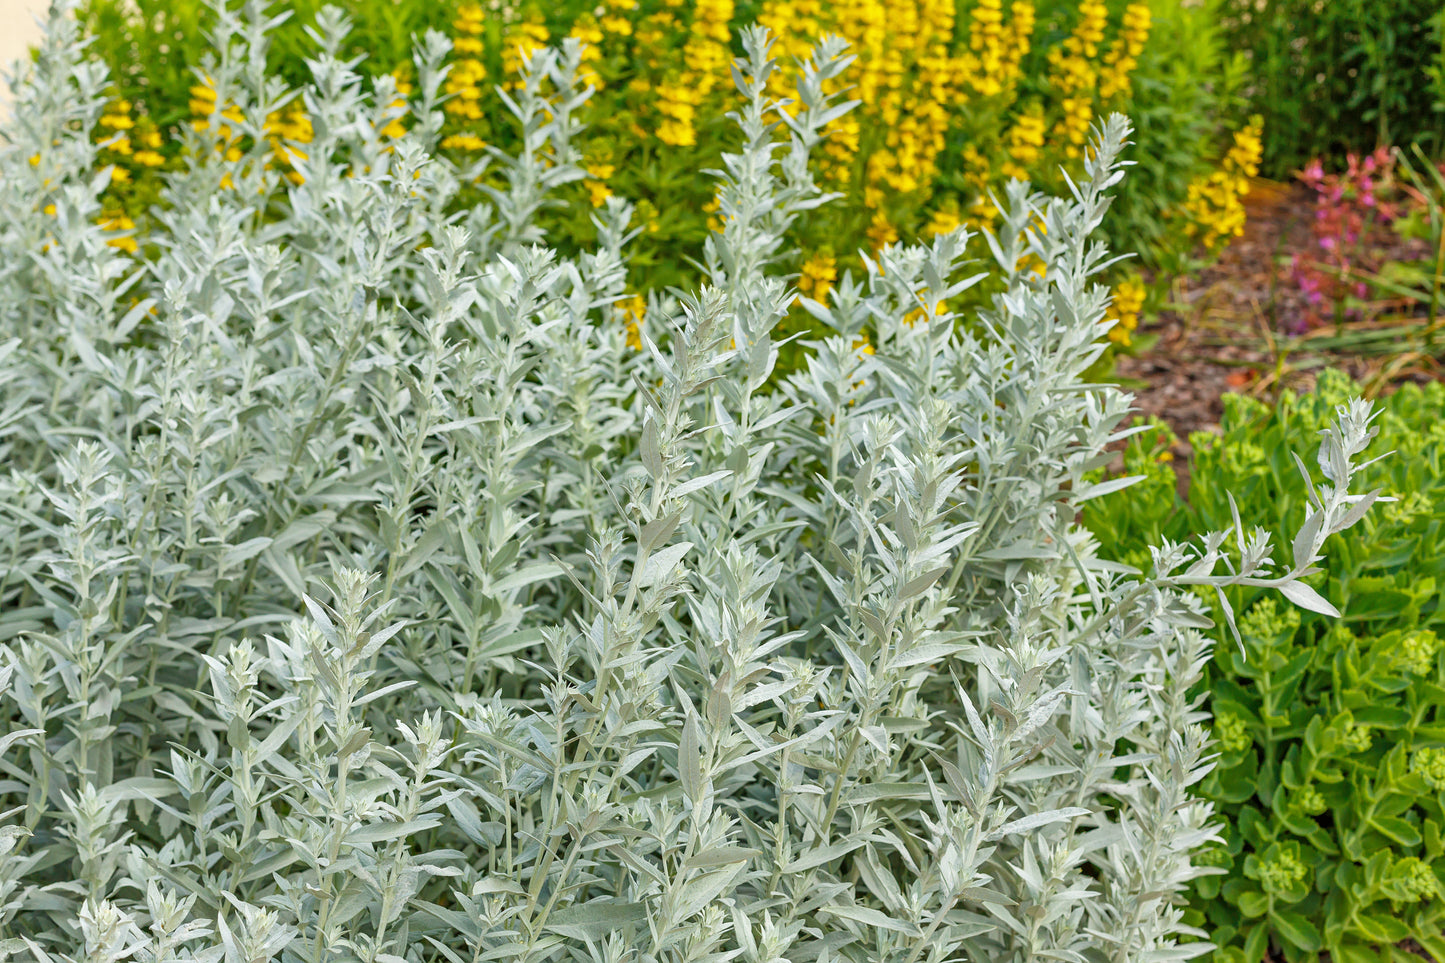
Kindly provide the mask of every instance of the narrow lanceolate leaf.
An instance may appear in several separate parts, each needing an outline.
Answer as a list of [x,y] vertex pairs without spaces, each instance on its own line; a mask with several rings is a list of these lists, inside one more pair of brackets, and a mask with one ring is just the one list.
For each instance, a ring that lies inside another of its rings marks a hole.
[[1312,588],[1302,581],[1296,580],[1280,585],[1280,592],[1297,605],[1308,610],[1336,618],[1340,616],[1339,611]]

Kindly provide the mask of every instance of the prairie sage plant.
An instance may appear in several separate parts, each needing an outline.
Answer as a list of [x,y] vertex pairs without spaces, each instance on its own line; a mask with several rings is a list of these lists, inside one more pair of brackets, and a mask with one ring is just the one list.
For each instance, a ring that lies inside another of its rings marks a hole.
[[[694,267],[696,288],[636,301],[627,291],[631,206],[614,196],[596,211],[597,246],[567,258],[550,249],[535,216],[584,173],[576,147],[584,46],[533,50],[504,98],[523,148],[460,166],[438,155],[448,40],[419,38],[409,99],[340,58],[348,23],[336,9],[319,18],[310,84],[292,90],[264,70],[269,21],[257,0],[221,16],[203,74],[226,113],[191,129],[143,234],[106,216],[95,139],[107,82],[60,6],[19,88],[0,163],[0,768],[0,957],[51,962],[715,961],[1176,960],[1209,948],[1182,920],[1193,851],[1215,838],[1210,807],[1190,794],[1211,767],[1205,716],[1190,693],[1209,655],[1206,608],[1190,587],[1260,586],[1324,607],[1303,582],[1326,539],[1369,506],[1348,484],[1368,432],[1368,408],[1347,405],[1321,450],[1331,472],[1285,566],[1273,565],[1268,536],[1243,529],[1154,548],[1149,572],[1106,561],[1075,521],[1080,504],[1122,486],[1085,480],[1121,436],[1129,398],[1081,377],[1106,346],[1109,254],[1091,239],[1121,178],[1128,123],[1116,115],[1096,130],[1081,179],[1060,199],[1011,183],[994,233],[942,232],[926,246],[888,245],[807,308],[830,331],[772,391],[774,327],[793,304],[786,232],[826,200],[808,167],[826,126],[852,106],[833,92],[849,58],[841,40],[823,39],[780,101],[766,32],[748,29],[735,70],[737,147],[714,173],[719,224]],[[313,128],[284,169],[268,163],[267,118],[303,103]],[[977,317],[957,318],[944,303],[990,274],[1004,290]],[[459,208],[458,192],[480,182],[484,202]]]

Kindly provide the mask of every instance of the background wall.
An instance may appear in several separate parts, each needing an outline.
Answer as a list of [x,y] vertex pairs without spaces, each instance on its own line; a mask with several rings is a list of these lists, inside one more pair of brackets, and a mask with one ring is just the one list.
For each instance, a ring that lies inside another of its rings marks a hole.
[[[48,0],[0,0],[0,65],[7,69],[13,61],[24,55],[28,46],[38,42],[40,33],[34,17],[43,15],[48,6]],[[10,93],[8,85],[0,79],[0,116],[8,114]]]

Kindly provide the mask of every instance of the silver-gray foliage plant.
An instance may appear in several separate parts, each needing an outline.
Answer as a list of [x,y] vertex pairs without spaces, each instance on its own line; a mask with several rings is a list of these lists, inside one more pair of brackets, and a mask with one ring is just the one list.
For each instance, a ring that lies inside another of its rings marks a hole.
[[[1327,480],[1279,575],[1265,534],[1236,531],[1156,549],[1150,574],[1102,560],[1074,519],[1080,503],[1121,486],[1087,483],[1125,424],[1129,397],[1082,377],[1103,349],[1106,251],[1090,239],[1124,170],[1125,119],[1104,123],[1072,197],[1048,199],[1014,182],[996,234],[946,233],[927,246],[891,245],[809,311],[831,330],[794,375],[776,378],[773,329],[796,295],[780,268],[792,222],[828,199],[811,178],[808,155],[847,105],[823,90],[848,64],[841,41],[824,40],[802,75],[796,111],[768,98],[769,38],[749,30],[737,71],[742,146],[715,175],[725,228],[707,240],[697,292],[650,299],[639,352],[628,349],[623,319],[630,206],[615,197],[597,215],[597,249],[572,258],[549,249],[537,219],[557,186],[578,178],[579,45],[533,55],[508,105],[526,130],[525,150],[465,170],[436,154],[447,41],[433,34],[417,44],[417,89],[403,109],[386,77],[371,92],[339,53],[348,24],[334,9],[319,18],[312,85],[292,92],[264,73],[267,21],[256,3],[222,15],[207,75],[255,135],[269,112],[302,97],[317,130],[295,186],[260,162],[265,143],[236,164],[217,158],[215,131],[196,131],[132,257],[101,227],[95,134],[106,78],[63,15],[19,89],[0,161],[0,813],[0,958],[89,961],[741,962],[1184,961],[1207,948],[1181,919],[1191,851],[1213,838],[1210,806],[1190,797],[1211,756],[1194,685],[1211,648],[1197,586],[1276,585],[1304,606],[1329,609],[1303,582],[1326,537],[1360,517],[1371,497],[1348,494],[1352,462],[1369,437],[1367,405],[1344,408],[1320,455]],[[970,243],[1007,289],[980,315],[961,320],[938,306],[981,279]],[[487,174],[488,201],[459,211],[458,192]],[[411,131],[394,142],[381,131],[409,109]]]

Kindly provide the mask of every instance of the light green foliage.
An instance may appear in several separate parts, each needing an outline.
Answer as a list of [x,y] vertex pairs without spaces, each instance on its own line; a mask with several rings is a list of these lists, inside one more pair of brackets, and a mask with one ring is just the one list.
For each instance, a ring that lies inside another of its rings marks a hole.
[[[1323,450],[1334,477],[1277,575],[1263,535],[1163,546],[1150,578],[1125,578],[1074,522],[1080,505],[1117,487],[1085,482],[1120,431],[1128,399],[1080,377],[1103,349],[1106,251],[1088,241],[1104,215],[1129,128],[1118,116],[1103,128],[1073,198],[1051,200],[1013,183],[1002,229],[979,244],[1005,288],[970,334],[934,306],[980,278],[962,228],[921,247],[890,246],[810,311],[832,331],[771,394],[775,327],[795,295],[777,265],[792,221],[823,202],[806,161],[837,104],[821,92],[847,58],[826,41],[801,79],[796,117],[766,95],[767,38],[750,30],[739,71],[741,144],[716,180],[725,229],[707,239],[697,292],[652,297],[635,353],[615,312],[626,287],[629,206],[614,197],[599,213],[597,247],[569,259],[548,250],[533,218],[576,168],[578,44],[536,55],[511,100],[526,150],[488,158],[504,175],[485,204],[447,215],[461,183],[477,175],[433,154],[444,40],[429,36],[417,52],[416,122],[395,142],[380,134],[397,112],[384,81],[373,99],[342,60],[345,18],[324,12],[306,100],[316,130],[296,186],[262,164],[219,165],[212,131],[195,133],[133,258],[100,226],[94,131],[106,82],[61,18],[19,96],[0,167],[0,624],[0,957],[61,961],[715,961],[1178,960],[1198,954],[1179,894],[1199,872],[1189,854],[1214,838],[1210,806],[1189,793],[1208,771],[1206,718],[1191,695],[1209,653],[1203,604],[1180,587],[1249,585],[1298,591],[1326,538],[1353,520],[1349,461],[1367,442],[1368,406],[1350,404]],[[223,18],[209,75],[252,133],[295,92],[264,72],[265,21],[258,3]]]
[[[1313,960],[1325,949],[1337,960],[1374,960],[1390,954],[1392,945],[1411,937],[1439,959],[1445,952],[1445,721],[1445,664],[1439,591],[1444,582],[1445,429],[1440,423],[1445,387],[1404,385],[1384,403],[1372,455],[1394,454],[1364,468],[1361,481],[1394,497],[1341,539],[1310,584],[1348,614],[1339,622],[1279,605],[1273,597],[1231,589],[1244,647],[1222,646],[1206,673],[1220,765],[1201,785],[1226,820],[1225,844],[1204,857],[1228,873],[1197,882],[1195,906],[1224,949],[1218,959],[1259,961],[1271,945],[1289,960]],[[1324,429],[1331,408],[1359,389],[1342,375],[1326,371],[1312,396],[1285,395],[1276,410],[1237,396],[1227,399],[1222,437],[1196,435],[1188,507],[1177,504],[1166,465],[1124,496],[1131,510],[1085,506],[1085,521],[1111,552],[1142,538],[1168,537],[1227,521],[1233,509],[1283,525],[1298,518],[1310,492],[1288,453]],[[1150,459],[1142,445],[1128,459],[1133,472]]]

